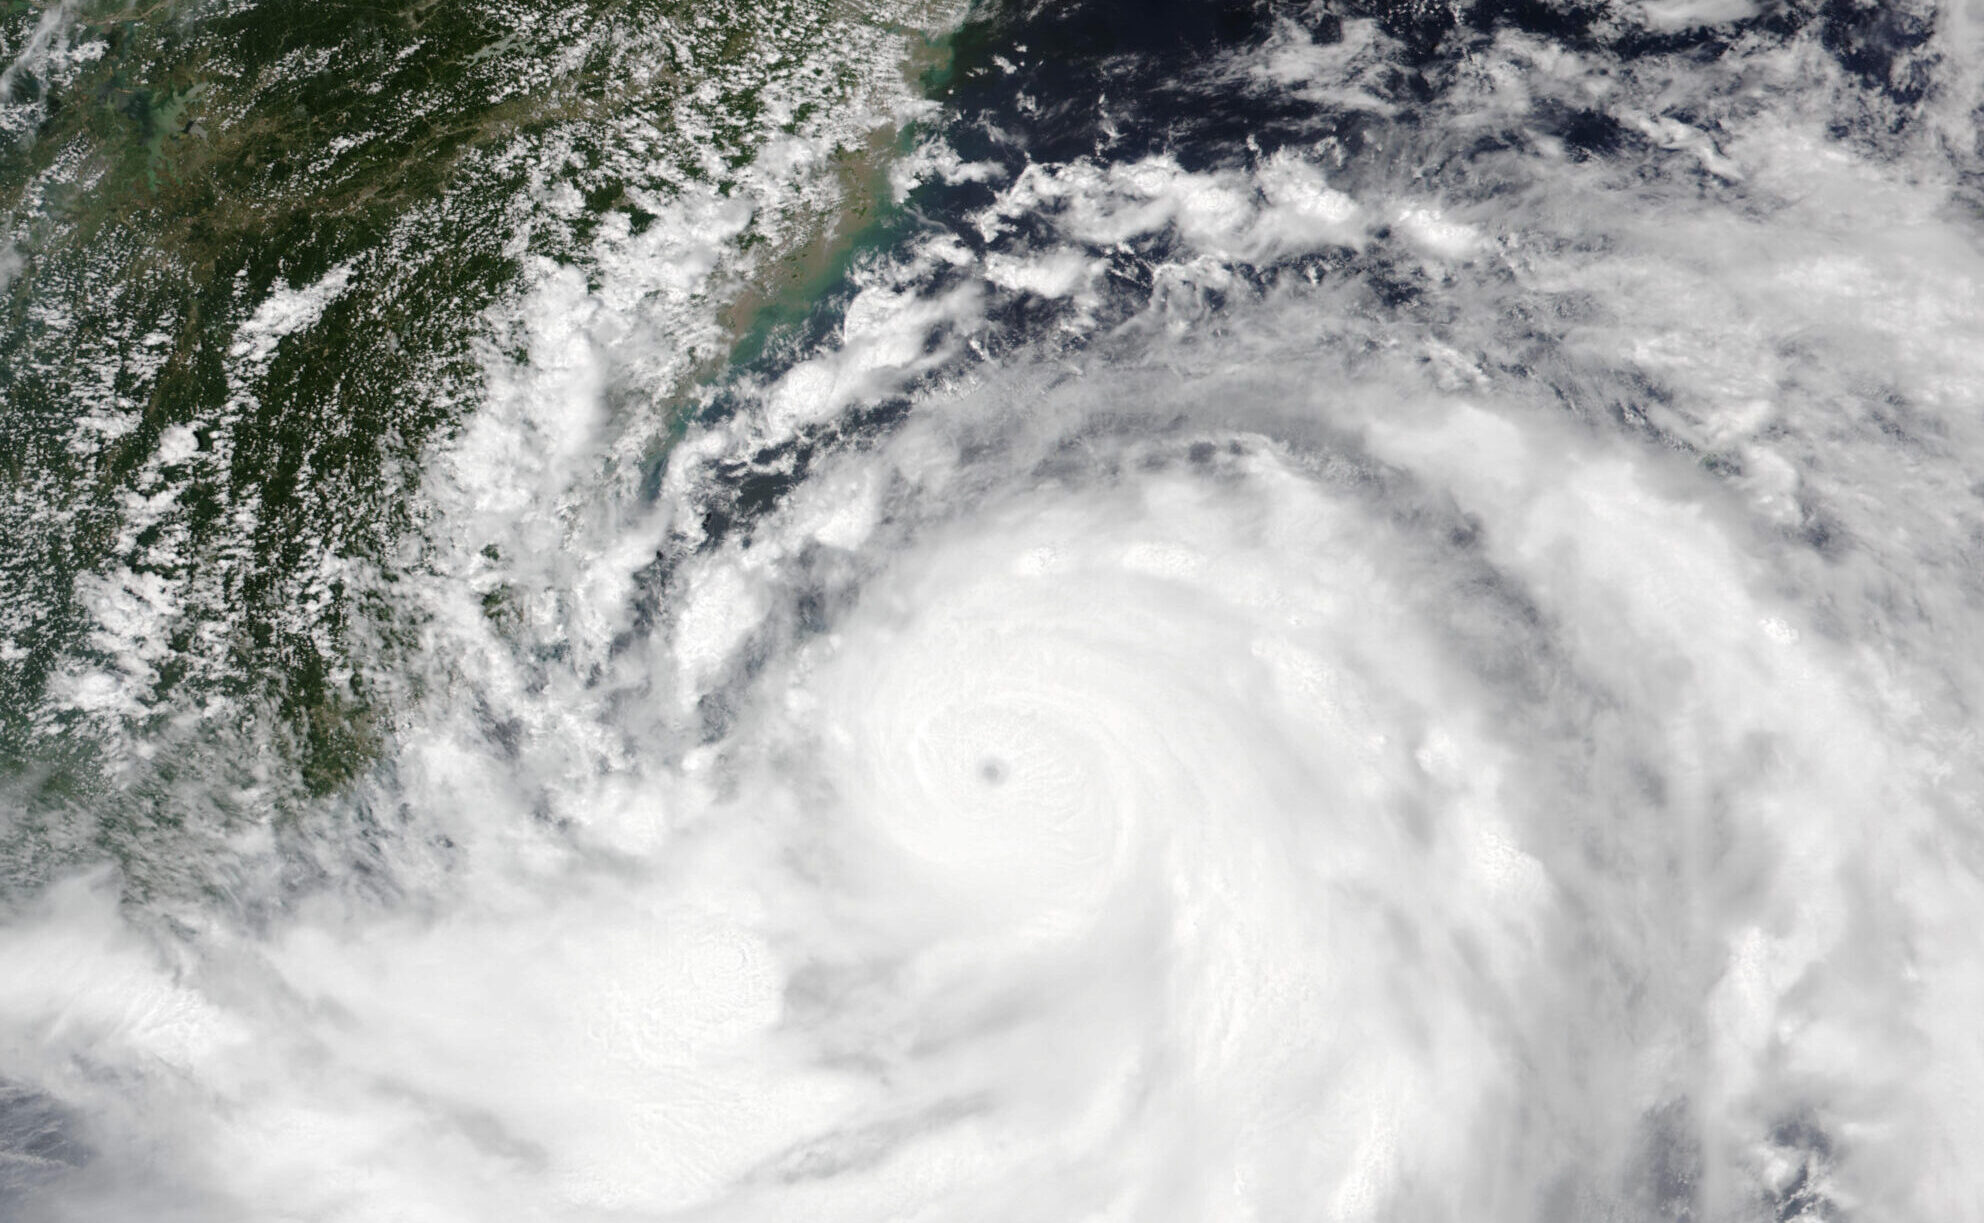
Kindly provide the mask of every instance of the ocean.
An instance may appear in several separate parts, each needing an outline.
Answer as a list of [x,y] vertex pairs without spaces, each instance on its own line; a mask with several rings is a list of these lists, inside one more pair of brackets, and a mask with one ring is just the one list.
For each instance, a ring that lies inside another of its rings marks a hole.
[[0,1214],[54,1220],[1359,1220],[1876,1221],[1981,1217],[1984,975],[1984,243],[1984,23],[1963,5],[1748,0],[1054,3],[337,5],[14,6],[2,17],[0,475]]

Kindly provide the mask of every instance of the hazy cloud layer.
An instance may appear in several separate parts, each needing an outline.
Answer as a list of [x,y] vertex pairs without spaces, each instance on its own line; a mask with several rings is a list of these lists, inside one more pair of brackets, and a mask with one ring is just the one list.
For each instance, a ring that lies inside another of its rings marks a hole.
[[[0,936],[0,1199],[26,1219],[1895,1220],[1973,1218],[1984,1184],[1973,1140],[1984,1070],[1979,744],[1984,357],[1970,14],[1941,10],[1876,63],[1865,25],[1706,3],[1621,6],[1582,30],[1444,27],[1294,7],[1171,60],[1091,54],[1059,16],[1016,18],[965,70],[896,176],[908,220],[784,347],[714,383],[702,414],[649,472],[581,359],[615,299],[548,275],[515,322],[538,359],[521,373],[491,356],[491,408],[433,458],[442,538],[462,560],[427,590],[431,699],[399,729],[390,767],[303,832],[237,849],[288,872],[246,901],[123,911],[102,875],[54,887]],[[519,609],[507,628],[482,615],[472,544],[502,538]],[[732,221],[713,205],[675,217],[678,254]]]

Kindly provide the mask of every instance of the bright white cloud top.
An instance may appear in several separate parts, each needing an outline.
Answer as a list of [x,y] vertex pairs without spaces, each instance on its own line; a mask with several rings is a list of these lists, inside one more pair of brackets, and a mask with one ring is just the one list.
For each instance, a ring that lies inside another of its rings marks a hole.
[[[25,1219],[540,1220],[1952,1220],[1981,1217],[1984,1077],[1984,751],[1984,326],[1974,14],[1940,9],[1876,80],[1833,16],[1779,29],[1747,2],[1623,6],[1568,34],[1495,25],[1454,56],[1412,55],[1413,27],[1295,7],[1191,62],[1097,60],[1077,97],[1037,41],[1059,17],[1017,20],[898,167],[917,221],[848,274],[830,332],[729,374],[650,480],[638,468],[647,424],[614,416],[598,336],[666,367],[666,340],[614,317],[667,296],[655,260],[724,241],[721,208],[663,219],[625,294],[551,275],[510,321],[536,360],[491,356],[488,410],[434,457],[439,574],[428,589],[430,696],[401,726],[387,768],[300,837],[318,871],[249,906],[185,903],[132,913],[101,875],[54,887],[0,937],[0,1105],[77,1165],[20,1200]],[[514,622],[483,616],[496,539]]]

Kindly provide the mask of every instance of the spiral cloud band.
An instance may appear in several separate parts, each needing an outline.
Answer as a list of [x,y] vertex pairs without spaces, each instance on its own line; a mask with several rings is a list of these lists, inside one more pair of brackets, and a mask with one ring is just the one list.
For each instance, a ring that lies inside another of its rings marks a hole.
[[[867,488],[893,488],[898,522],[936,504],[816,638],[767,673],[775,739],[829,827],[819,876],[833,916],[795,935],[839,1000],[808,1015],[841,1042],[890,1049],[890,1082],[936,1114],[973,1102],[936,1140],[991,1219],[1048,1214],[1071,1202],[1104,1217],[1208,1218],[1299,1208],[1327,1186],[1326,1218],[1455,1217],[1482,1201],[1575,1212],[1605,1201],[1655,1218],[1690,1201],[1732,1212],[1827,1170],[1811,1111],[1838,1098],[1845,1064],[1862,1099],[1903,1099],[1920,1125],[1858,1139],[1918,1177],[1963,1099],[1910,1069],[1909,1046],[1964,1009],[1961,956],[1942,974],[1887,940],[1934,928],[1971,903],[1963,888],[1938,894],[1904,845],[1936,822],[1896,784],[1877,683],[1773,590],[1766,546],[1686,495],[1688,476],[1492,402],[1390,403],[1370,412],[1359,441],[1205,429],[1239,402],[1273,402],[1257,377],[1181,389],[1153,410],[1148,384],[1024,392],[1025,442],[956,437],[968,408],[855,462]],[[804,506],[777,534],[797,554],[826,535],[858,555],[841,496],[830,518]],[[1898,1029],[1895,998],[1913,995],[1922,1005]],[[1919,883],[1907,896],[1876,881],[1902,873]]]
[[[133,905],[106,871],[53,884],[0,933],[0,1140],[19,1167],[0,1202],[29,1220],[1343,1220],[1887,1221],[1982,1218],[1984,772],[1975,722],[1984,701],[1984,365],[1974,22],[1948,7],[1871,69],[1876,23],[1737,2],[1557,9],[1241,5],[1133,19],[1095,4],[998,11],[959,35],[957,74],[893,167],[900,218],[809,314],[669,412],[633,408],[662,314],[702,299],[558,272],[511,319],[525,357],[489,357],[490,406],[434,456],[433,578],[415,591],[428,670],[377,774],[296,824],[217,836],[210,893]],[[729,241],[743,207],[706,201],[654,224],[679,253]]]

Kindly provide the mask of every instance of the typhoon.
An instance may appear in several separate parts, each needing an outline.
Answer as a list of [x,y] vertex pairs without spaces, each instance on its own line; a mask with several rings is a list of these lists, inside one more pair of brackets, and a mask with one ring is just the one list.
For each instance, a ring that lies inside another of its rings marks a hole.
[[[64,3],[5,17],[5,399],[5,755],[0,807],[0,1214],[24,1223],[874,1221],[1852,1223],[1984,1218],[1984,15],[1914,0],[1036,1],[971,6],[518,4],[499,31],[442,3],[330,22],[263,1],[127,11]],[[322,206],[272,220],[273,182]]]

